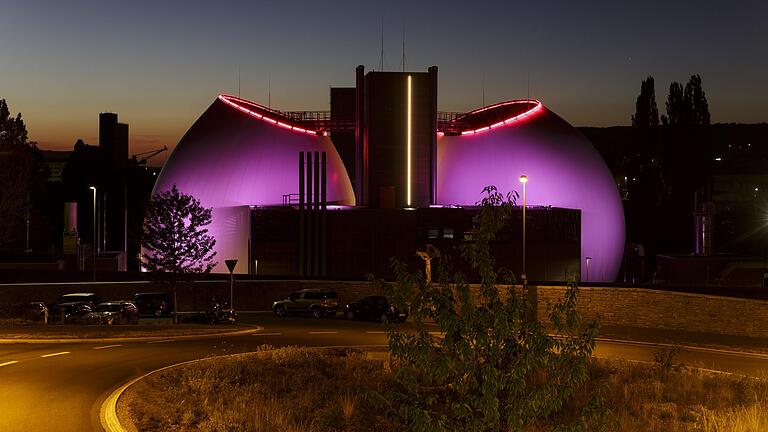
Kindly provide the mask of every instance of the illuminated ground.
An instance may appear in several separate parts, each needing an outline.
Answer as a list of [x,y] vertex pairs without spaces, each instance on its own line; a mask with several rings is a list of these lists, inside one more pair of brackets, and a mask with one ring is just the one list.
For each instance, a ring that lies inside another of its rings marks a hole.
[[[159,341],[135,343],[110,343],[26,344],[0,345],[0,431],[36,431],[41,430],[74,431],[101,430],[98,419],[98,411],[102,401],[115,387],[144,372],[182,361],[217,354],[250,351],[265,343],[277,346],[290,345],[317,346],[348,345],[382,345],[387,342],[380,324],[363,322],[348,322],[341,319],[276,318],[269,314],[252,315],[248,320],[263,327],[263,331],[253,335],[225,338],[220,337],[197,340]],[[680,354],[679,361],[709,368],[763,376],[768,369],[768,355],[728,352],[702,348],[686,350]],[[600,342],[596,352],[598,356],[651,361],[659,346],[625,342]]]

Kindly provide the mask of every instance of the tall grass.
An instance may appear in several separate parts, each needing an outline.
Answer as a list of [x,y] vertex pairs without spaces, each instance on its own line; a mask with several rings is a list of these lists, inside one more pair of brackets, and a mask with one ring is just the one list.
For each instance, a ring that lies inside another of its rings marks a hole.
[[[316,351],[298,348],[283,348],[221,359],[212,359],[156,374],[132,387],[121,401],[121,410],[127,410],[139,431],[313,431],[387,432],[407,430],[374,404],[368,396],[371,392],[382,392],[395,384],[385,361],[366,359],[364,354],[351,350]],[[564,422],[587,403],[589,395],[600,393],[608,408],[607,429],[614,431],[652,431],[747,432],[768,431],[768,380],[711,373],[692,368],[674,367],[671,361],[649,365],[619,361],[593,360],[590,365],[590,379],[576,394],[572,402],[553,418],[543,419],[528,428],[527,432],[547,431]]]
[[165,430],[182,431],[276,431],[317,432],[342,430],[351,432],[375,430],[381,432],[402,430],[382,413],[378,413],[366,396],[367,391],[382,391],[391,384],[391,376],[384,371],[383,362],[367,360],[364,354],[351,350],[331,350],[320,352],[288,347],[251,355],[209,360],[204,362],[159,373],[141,382],[125,395],[129,413],[139,431]]

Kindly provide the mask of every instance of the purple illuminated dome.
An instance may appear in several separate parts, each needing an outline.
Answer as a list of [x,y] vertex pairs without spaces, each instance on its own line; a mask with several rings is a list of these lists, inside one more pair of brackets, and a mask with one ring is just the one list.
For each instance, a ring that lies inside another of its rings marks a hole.
[[[327,152],[327,197],[329,204],[354,205],[355,200],[351,183],[341,160],[330,139],[322,134],[297,126],[270,109],[235,97],[222,95],[218,97],[185,134],[166,162],[153,190],[153,194],[169,190],[175,183],[180,192],[193,195],[206,207],[214,207],[213,220],[209,229],[217,241],[216,247],[219,264],[213,271],[226,272],[225,259],[248,256],[247,245],[250,220],[247,205],[277,205],[283,203],[283,195],[298,193],[298,156],[300,152],[313,151]],[[241,259],[235,272],[247,273],[248,263]]]
[[600,155],[588,140],[571,125],[536,101],[512,101],[483,108],[458,118],[453,133],[440,134],[438,138],[437,183],[437,200],[439,204],[471,205],[479,201],[484,186],[495,185],[502,193],[514,190],[523,193],[519,178],[522,174],[527,176],[527,205],[581,209],[581,279],[586,280],[586,257],[590,257],[589,281],[615,281],[622,261],[625,236],[623,207],[614,179]]

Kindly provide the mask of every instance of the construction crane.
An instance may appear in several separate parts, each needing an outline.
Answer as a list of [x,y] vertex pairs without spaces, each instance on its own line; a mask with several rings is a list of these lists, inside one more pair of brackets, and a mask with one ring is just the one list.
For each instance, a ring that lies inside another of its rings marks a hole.
[[167,146],[163,146],[162,148],[145,152],[134,154],[131,159],[132,163],[138,166],[142,166],[146,165],[147,161],[153,157],[167,150]]

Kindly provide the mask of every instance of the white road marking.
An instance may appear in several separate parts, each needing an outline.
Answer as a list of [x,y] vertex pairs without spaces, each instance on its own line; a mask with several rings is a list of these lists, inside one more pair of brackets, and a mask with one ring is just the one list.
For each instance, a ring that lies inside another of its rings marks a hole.
[[279,336],[283,334],[281,333],[255,333],[251,335],[254,336]]
[[1,367],[18,363],[18,361],[7,361],[9,362],[0,363],[0,367]]
[[328,334],[338,334],[338,331],[310,331],[307,333],[315,335]]
[[384,334],[387,332],[383,331],[366,331],[366,333],[371,334]]
[[114,345],[109,345],[105,346],[93,347],[94,350],[98,350],[111,348],[123,346],[120,344],[116,344]]
[[54,353],[43,355],[41,355],[42,358],[46,358],[51,357],[63,355],[70,354],[70,352],[56,352],[58,353]]
[[165,339],[167,340],[162,340],[146,342],[149,344],[165,343],[168,342],[173,342],[176,340],[170,339]]

